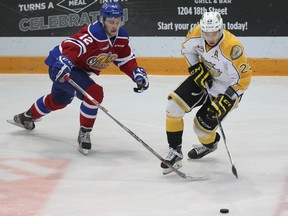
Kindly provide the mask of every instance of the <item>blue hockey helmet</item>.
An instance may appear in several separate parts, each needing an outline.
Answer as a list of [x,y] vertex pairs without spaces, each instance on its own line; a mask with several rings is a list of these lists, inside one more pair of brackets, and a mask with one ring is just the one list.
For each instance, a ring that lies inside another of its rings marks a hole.
[[100,12],[100,16],[103,18],[119,18],[117,17],[123,18],[123,10],[119,3],[115,2],[107,2],[109,3],[104,3],[101,8]]

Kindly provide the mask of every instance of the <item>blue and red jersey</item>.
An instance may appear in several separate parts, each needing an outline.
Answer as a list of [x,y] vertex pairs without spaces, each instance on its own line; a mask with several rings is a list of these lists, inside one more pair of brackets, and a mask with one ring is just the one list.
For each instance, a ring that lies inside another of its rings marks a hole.
[[90,25],[85,26],[77,33],[64,40],[60,45],[55,47],[50,53],[45,62],[48,66],[52,67],[55,63],[60,55],[66,56],[70,58],[75,67],[82,69],[89,73],[93,73],[99,75],[101,71],[105,69],[112,63],[119,67],[121,71],[122,71],[132,78],[133,77],[132,72],[137,66],[137,63],[134,55],[131,51],[129,44],[129,38],[128,34],[124,28],[120,27],[119,31],[116,37],[110,39],[107,35],[102,23],[98,21]]

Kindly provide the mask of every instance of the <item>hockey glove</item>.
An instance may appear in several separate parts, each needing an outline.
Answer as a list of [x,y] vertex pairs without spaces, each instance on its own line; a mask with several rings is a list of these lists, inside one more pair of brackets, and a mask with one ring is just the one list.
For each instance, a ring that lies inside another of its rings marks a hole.
[[211,87],[212,85],[212,78],[208,71],[207,70],[205,66],[202,62],[200,62],[188,68],[188,70],[192,77],[195,83],[201,88],[205,90],[206,88],[205,82],[207,82],[208,86]]
[[207,109],[207,118],[210,120],[217,120],[217,116],[220,120],[232,109],[237,97],[238,97],[237,93],[231,88],[233,87],[228,87],[228,88],[224,94],[219,94],[214,101],[211,102]]
[[58,61],[54,64],[52,68],[51,79],[57,82],[59,82],[61,83],[65,81],[64,78],[65,76],[69,76],[73,65],[71,61],[68,57],[63,56],[59,56],[58,59]]
[[146,71],[145,69],[141,67],[138,67],[133,70],[133,77],[134,81],[137,85],[137,88],[134,88],[134,92],[138,93],[142,93],[143,91],[147,90],[149,86],[149,82]]

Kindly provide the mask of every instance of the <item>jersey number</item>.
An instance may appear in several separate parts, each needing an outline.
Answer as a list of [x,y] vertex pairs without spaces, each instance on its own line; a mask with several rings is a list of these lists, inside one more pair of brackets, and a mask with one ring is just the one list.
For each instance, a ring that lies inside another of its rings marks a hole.
[[91,38],[88,34],[85,34],[82,36],[78,38],[83,41],[86,45],[88,45],[93,42],[92,36]]
[[242,64],[240,65],[241,73],[245,73],[251,70],[250,66],[247,62],[246,64]]

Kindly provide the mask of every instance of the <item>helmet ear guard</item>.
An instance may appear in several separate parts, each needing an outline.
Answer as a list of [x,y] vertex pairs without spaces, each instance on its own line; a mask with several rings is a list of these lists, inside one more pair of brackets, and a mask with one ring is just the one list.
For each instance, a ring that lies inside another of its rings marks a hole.
[[223,21],[219,12],[205,12],[202,16],[200,20],[200,27],[202,32],[213,32],[220,31],[221,35],[223,31]]

